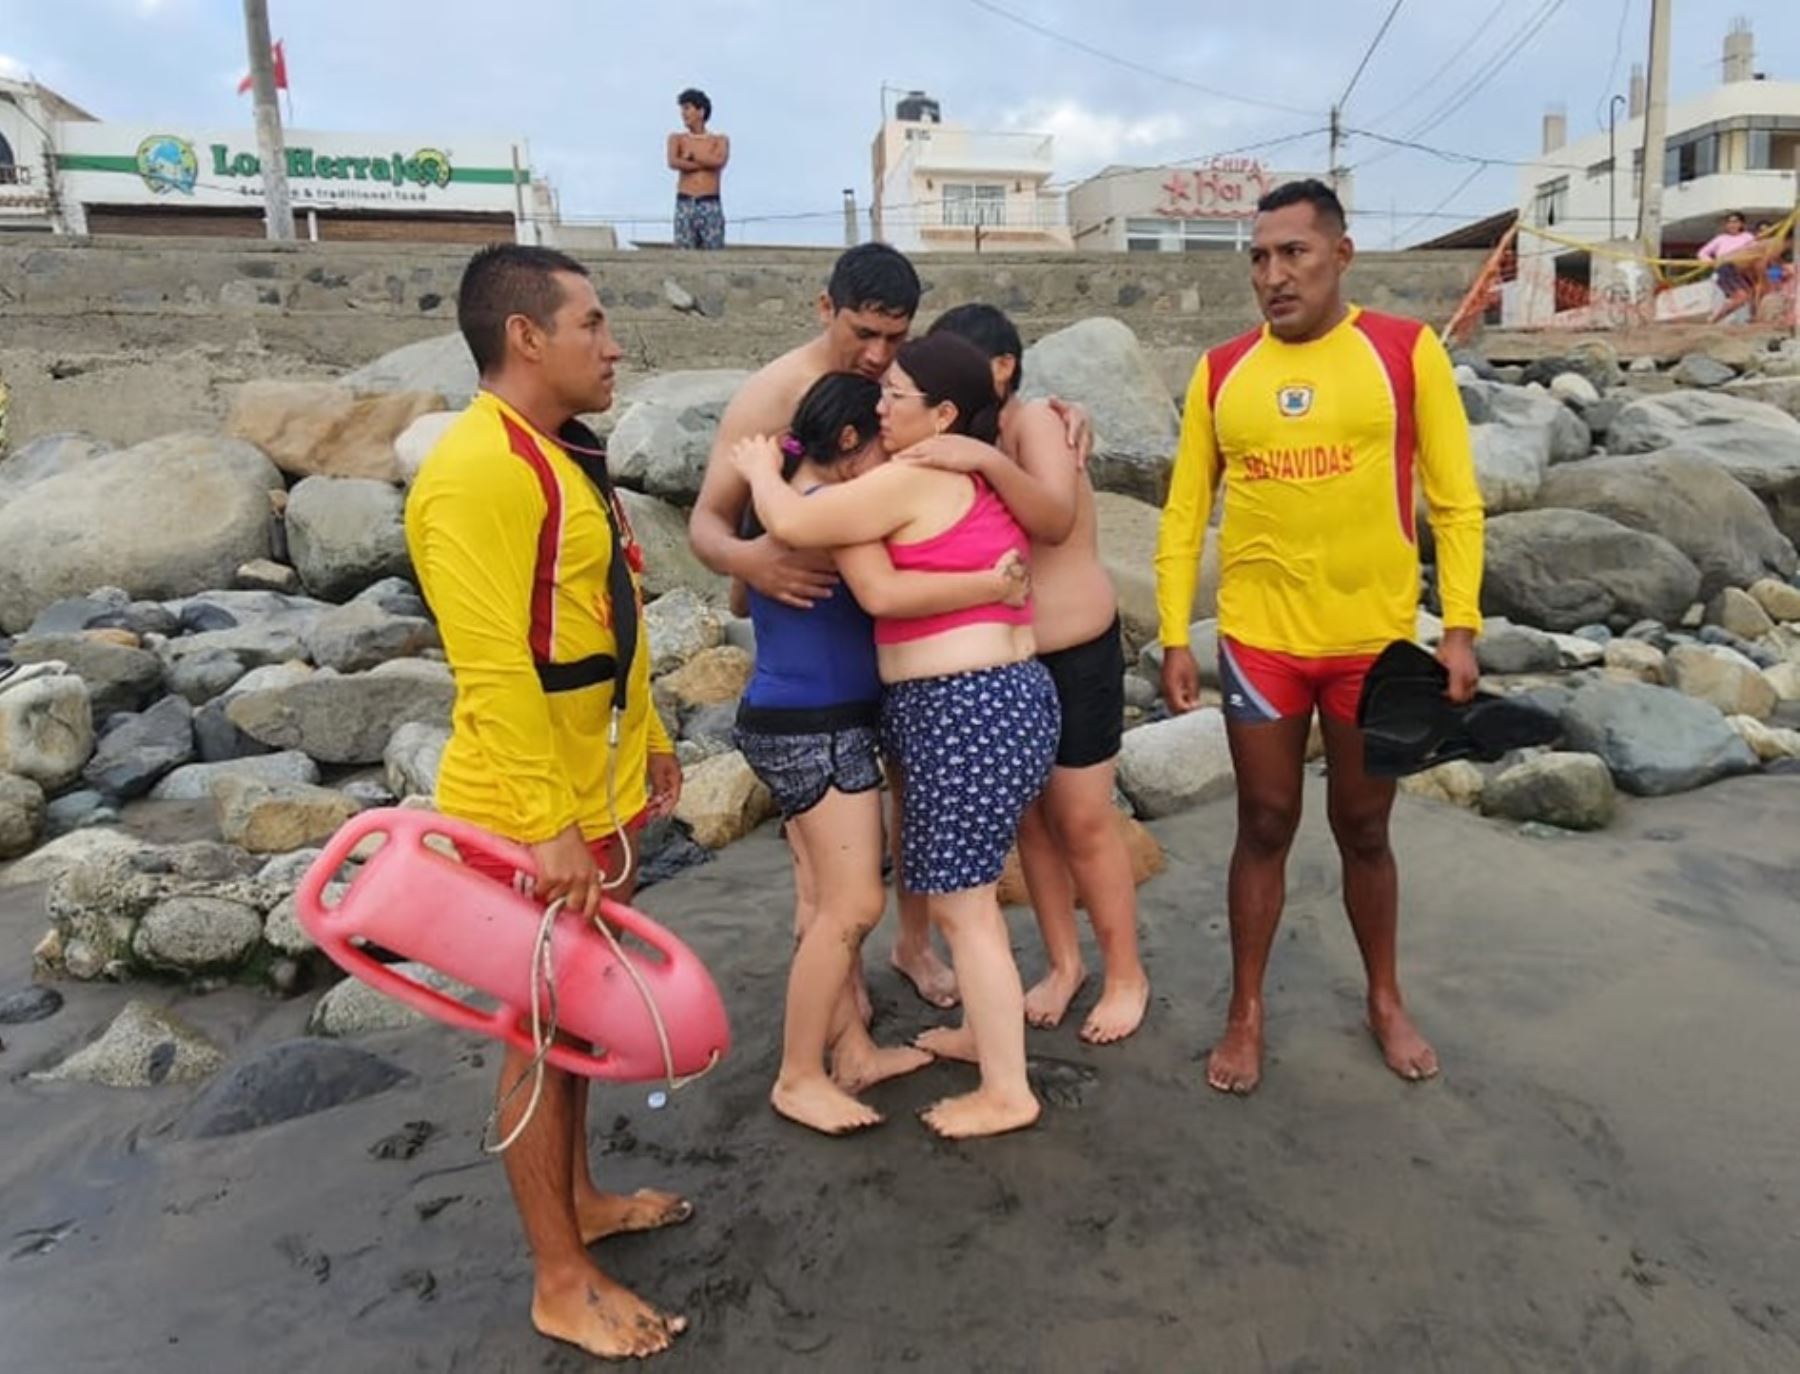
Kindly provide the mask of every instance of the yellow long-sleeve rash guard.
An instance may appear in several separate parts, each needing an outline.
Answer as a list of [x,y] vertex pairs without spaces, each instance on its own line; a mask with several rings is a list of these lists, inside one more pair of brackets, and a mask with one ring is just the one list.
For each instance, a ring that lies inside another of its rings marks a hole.
[[1155,556],[1161,643],[1169,647],[1187,645],[1197,567],[1216,490],[1223,484],[1219,631],[1247,645],[1311,658],[1374,654],[1394,640],[1414,638],[1419,586],[1414,484],[1421,485],[1433,534],[1445,625],[1479,630],[1484,520],[1465,415],[1448,355],[1433,333],[1418,322],[1354,308],[1329,334],[1305,344],[1285,344],[1263,327],[1209,351],[1195,368]]
[[[616,650],[608,585],[612,538],[598,491],[565,451],[492,394],[483,391],[443,436],[424,462],[406,503],[406,535],[423,592],[436,615],[456,684],[452,737],[440,765],[436,799],[441,810],[523,843],[540,843],[577,822],[585,839],[602,838],[636,816],[647,802],[647,756],[674,751],[650,698],[648,641],[640,634],[617,746],[615,797],[608,798],[609,728],[614,686],[611,681],[569,691],[545,692],[535,661],[570,662]],[[508,422],[527,440],[527,455],[516,449]],[[540,565],[552,571],[541,583]]]

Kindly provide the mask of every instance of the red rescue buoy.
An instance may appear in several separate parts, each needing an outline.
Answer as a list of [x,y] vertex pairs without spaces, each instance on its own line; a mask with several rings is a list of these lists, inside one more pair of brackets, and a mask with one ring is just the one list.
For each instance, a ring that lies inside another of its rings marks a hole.
[[[429,837],[447,838],[460,853],[481,852],[528,874],[535,866],[528,850],[467,823],[427,811],[383,807],[361,813],[336,832],[295,891],[298,920],[317,945],[346,972],[433,1019],[535,1052],[529,1011],[543,907],[527,896],[426,845]],[[730,1033],[723,1001],[707,969],[687,946],[643,913],[606,899],[599,914],[613,929],[649,948],[624,950],[576,911],[558,914],[551,933],[557,1029],[593,1051],[558,1042],[546,1051],[546,1063],[575,1074],[621,1081],[672,1080],[703,1072],[729,1051]],[[490,1012],[407,976],[373,957],[364,946],[376,945],[489,995],[500,1004]],[[376,834],[386,841],[356,872],[339,901],[326,905],[324,891],[357,846]]]

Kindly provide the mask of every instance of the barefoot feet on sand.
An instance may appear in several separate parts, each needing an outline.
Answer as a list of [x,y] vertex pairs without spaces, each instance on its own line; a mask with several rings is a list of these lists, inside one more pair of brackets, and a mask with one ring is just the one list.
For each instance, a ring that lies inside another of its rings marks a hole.
[[588,1264],[558,1275],[539,1273],[534,1290],[531,1319],[542,1335],[573,1344],[590,1354],[607,1359],[640,1358],[666,1350],[687,1325],[684,1316],[665,1314]]
[[578,1225],[585,1246],[610,1235],[650,1230],[686,1222],[694,1213],[693,1204],[676,1194],[645,1188],[628,1195],[578,1190],[575,1201]]
[[1207,1080],[1210,1086],[1221,1092],[1246,1095],[1254,1090],[1260,1079],[1262,1051],[1262,1015],[1260,1006],[1246,1015],[1230,1014],[1221,1038],[1208,1057]]
[[1150,990],[1147,978],[1141,976],[1129,981],[1106,980],[1099,1000],[1089,1014],[1080,1032],[1080,1038],[1087,1043],[1099,1045],[1115,1043],[1133,1034],[1139,1027],[1146,1012]]
[[954,973],[928,944],[917,950],[903,950],[897,943],[891,955],[891,965],[910,982],[918,996],[932,1006],[945,1010],[958,1004],[959,996]]
[[858,1093],[877,1083],[915,1071],[932,1062],[933,1056],[926,1050],[910,1046],[882,1047],[869,1045],[853,1050],[840,1049],[834,1054],[831,1075],[834,1082],[847,1093]]
[[778,1113],[800,1124],[829,1135],[844,1135],[880,1124],[883,1120],[881,1114],[851,1096],[830,1079],[821,1075],[816,1077],[777,1082],[770,1095],[771,1104]]
[[1401,1004],[1397,1000],[1380,1004],[1370,1002],[1368,1024],[1390,1069],[1399,1076],[1410,1081],[1422,1081],[1438,1075],[1439,1063],[1434,1050],[1420,1033]]
[[1037,1099],[1028,1092],[1018,1097],[1003,1097],[979,1088],[976,1092],[941,1100],[921,1113],[921,1118],[930,1130],[944,1139],[960,1139],[1001,1134],[1030,1126],[1037,1120],[1041,1109]]
[[973,1031],[965,1024],[960,1026],[932,1028],[915,1037],[914,1046],[937,1058],[972,1063],[979,1062]]
[[1033,1028],[1050,1029],[1060,1025],[1069,1005],[1086,980],[1086,968],[1079,964],[1069,969],[1051,968],[1024,996],[1025,1019]]

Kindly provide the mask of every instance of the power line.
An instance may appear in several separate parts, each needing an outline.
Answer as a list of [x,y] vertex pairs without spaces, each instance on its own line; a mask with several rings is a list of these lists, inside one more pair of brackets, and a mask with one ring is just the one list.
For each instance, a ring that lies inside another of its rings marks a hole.
[[1478,75],[1455,96],[1414,127],[1406,131],[1406,138],[1420,138],[1464,106],[1519,54],[1563,5],[1564,0],[1546,0],[1545,5],[1517,31],[1509,46],[1504,45],[1484,70],[1478,69]]
[[1443,78],[1474,45],[1492,24],[1501,12],[1510,4],[1512,0],[1499,0],[1486,16],[1470,33],[1460,47],[1423,83],[1417,86],[1400,102],[1372,120],[1372,124],[1380,125],[1411,105],[1427,90]]
[[1223,100],[1293,114],[1312,116],[1318,112],[1256,97],[1246,96],[1196,82],[1107,51],[1052,29],[986,0],[968,0],[976,7],[1046,38],[1130,71]]
[[1345,105],[1372,57],[1394,20],[1405,0],[1395,0],[1364,53],[1348,83],[1336,103],[1340,109]]
[[1612,89],[1623,48],[1625,31],[1631,8],[1632,0],[1623,0],[1615,36],[1615,46],[1601,94],[1596,101],[1596,127],[1605,128],[1606,121],[1601,116],[1602,104],[1613,94]]
[[1411,221],[1405,229],[1394,235],[1390,247],[1401,239],[1405,238],[1428,220],[1435,218],[1454,200],[1464,192],[1476,179],[1487,171],[1488,167],[1478,164],[1472,168],[1469,175],[1458,183],[1456,187],[1429,211],[1420,214]]
[[[1405,132],[1400,139],[1387,138],[1362,131],[1366,135],[1395,146],[1388,151],[1377,154],[1360,165],[1366,169],[1403,148],[1411,147],[1434,152],[1440,151],[1424,147],[1415,141],[1443,122],[1465,105],[1520,53],[1562,6],[1565,0],[1546,0],[1543,4],[1524,21],[1477,70],[1473,78]],[[1514,162],[1513,165],[1539,165],[1535,162]]]

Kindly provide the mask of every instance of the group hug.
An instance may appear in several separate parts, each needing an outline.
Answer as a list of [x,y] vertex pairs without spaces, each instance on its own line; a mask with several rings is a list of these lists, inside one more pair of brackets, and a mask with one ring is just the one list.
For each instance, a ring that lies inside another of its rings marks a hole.
[[[1090,919],[1102,982],[1078,1034],[1098,1047],[1125,1041],[1144,1024],[1151,988],[1139,954],[1134,871],[1113,790],[1124,717],[1124,642],[1115,592],[1100,556],[1085,409],[1021,396],[1025,347],[1012,321],[993,305],[958,304],[913,336],[923,287],[904,254],[872,242],[841,254],[818,300],[819,332],[748,378],[723,415],[690,523],[691,544],[754,624],[755,664],[737,714],[735,744],[775,801],[793,862],[795,939],[772,1107],[800,1125],[838,1136],[880,1124],[866,1090],[936,1060],[967,1061],[976,1081],[921,1113],[937,1136],[965,1140],[1031,1127],[1041,1110],[1027,1075],[1026,1028],[1058,1026],[1087,979],[1076,908]],[[1364,677],[1387,644],[1412,638],[1419,590],[1415,492],[1432,526],[1445,637],[1437,650],[1453,701],[1473,693],[1483,527],[1468,435],[1448,357],[1429,328],[1345,303],[1340,282],[1355,255],[1336,196],[1317,181],[1280,186],[1259,204],[1248,267],[1265,324],[1203,354],[1189,389],[1155,558],[1166,708],[1178,714],[1200,705],[1200,676],[1187,641],[1203,541],[1220,540],[1220,694],[1237,777],[1237,836],[1229,875],[1232,1001],[1205,1075],[1220,1092],[1249,1093],[1262,1074],[1263,978],[1280,915],[1313,714],[1320,719],[1346,908],[1368,972],[1368,1028],[1388,1068],[1410,1080],[1434,1076],[1437,1058],[1405,1010],[1397,976],[1397,880],[1387,832],[1395,785],[1366,771],[1355,712]],[[408,544],[457,681],[452,737],[439,771],[438,808],[528,846],[535,897],[589,913],[632,894],[638,830],[676,808],[683,780],[672,742],[651,701],[648,653],[638,647],[643,557],[596,440],[575,418],[611,407],[621,353],[588,270],[555,250],[504,244],[477,252],[464,275],[457,313],[483,388],[425,461],[407,501]],[[589,1174],[586,1080],[551,1070],[531,1117],[503,1101],[499,1129],[519,1136],[505,1163],[535,1265],[532,1319],[541,1332],[605,1357],[644,1356],[666,1347],[686,1325],[606,1277],[586,1248],[606,1235],[685,1221],[692,1206],[670,1193],[603,1193]],[[890,961],[928,1003],[961,1015],[901,1046],[873,1040],[861,951],[885,912],[889,855],[899,914]],[[996,893],[1015,846],[1042,941],[1041,973],[1027,990]],[[510,1047],[501,1071],[502,1092],[532,1066]],[[1283,462],[1284,453],[1331,451],[1331,464]]]

